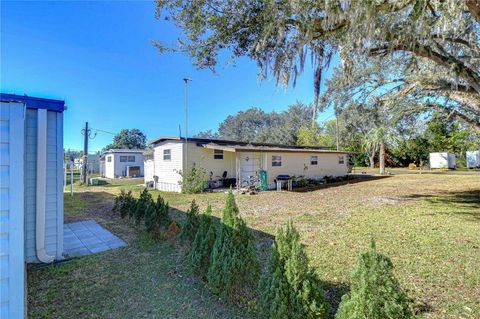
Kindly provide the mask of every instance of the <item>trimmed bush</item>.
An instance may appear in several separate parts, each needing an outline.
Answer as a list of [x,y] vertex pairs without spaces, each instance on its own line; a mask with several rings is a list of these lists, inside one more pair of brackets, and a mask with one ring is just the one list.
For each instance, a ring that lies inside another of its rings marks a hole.
[[137,226],[144,219],[146,212],[149,208],[150,206],[154,205],[154,203],[151,195],[148,191],[146,187],[141,193],[139,198],[136,203],[135,209],[133,211],[133,217]]
[[136,203],[136,199],[133,196],[131,191],[126,192],[122,189],[119,195],[115,197],[115,203],[113,208],[113,212],[117,212],[120,213],[121,218],[124,218],[131,215],[133,213],[131,213],[135,208]]
[[197,165],[193,165],[193,166],[186,170],[186,172],[178,172],[182,177],[182,192],[189,194],[201,193],[205,190],[205,186],[208,180],[207,171],[202,167]]
[[256,284],[258,277],[260,268],[258,259],[255,250],[254,239],[244,221],[238,215],[238,209],[235,203],[233,192],[228,193],[225,208],[222,214],[222,220],[213,246],[210,264],[207,275],[208,283],[214,292],[224,297],[233,297],[240,294]]
[[147,232],[151,233],[155,239],[158,239],[159,237],[162,226],[166,229],[171,222],[169,215],[169,206],[159,194],[156,202],[152,202],[148,207],[145,213],[145,225]]
[[277,229],[276,235],[268,265],[267,271],[262,277],[259,284],[260,292],[260,300],[259,305],[263,316],[267,318],[327,318],[330,314],[330,306],[326,301],[324,292],[320,281],[316,276],[308,264],[308,259],[298,233],[291,223],[288,223],[285,231],[282,229]]
[[210,263],[210,256],[211,256],[216,236],[216,230],[211,218],[212,210],[209,204],[204,214],[200,216],[200,224],[187,256],[187,261],[196,273],[204,279],[205,279]]
[[391,261],[388,257],[377,252],[373,239],[371,245],[368,251],[360,255],[358,261],[358,265],[352,276],[351,286],[351,290],[349,294],[343,296],[335,319],[374,319],[393,318],[397,319],[416,318],[411,309],[406,294],[402,291],[398,282],[393,274],[393,265]]
[[189,210],[187,210],[187,220],[185,224],[182,229],[181,236],[182,239],[187,239],[191,241],[194,239],[199,226],[200,221],[199,218],[199,208],[195,201],[196,200],[192,200]]

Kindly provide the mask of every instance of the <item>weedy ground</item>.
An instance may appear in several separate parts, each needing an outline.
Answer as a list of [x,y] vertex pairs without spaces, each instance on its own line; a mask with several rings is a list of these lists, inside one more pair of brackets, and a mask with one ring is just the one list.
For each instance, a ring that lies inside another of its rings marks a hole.
[[[337,308],[342,294],[348,291],[350,274],[355,266],[358,254],[367,248],[372,238],[376,240],[378,250],[390,256],[395,266],[395,274],[411,299],[417,313],[423,318],[480,318],[480,205],[480,176],[417,174],[386,177],[355,183],[336,185],[306,192],[267,192],[254,195],[237,195],[236,199],[242,215],[255,235],[260,259],[265,263],[276,227],[283,225],[291,219],[299,231],[308,251],[311,263],[324,282],[330,302]],[[30,267],[28,274],[28,315],[33,318],[254,318],[255,303],[246,301],[242,307],[219,299],[192,276],[183,261],[185,247],[181,243],[166,241],[155,243],[138,227],[111,212],[115,196],[121,189],[132,190],[136,195],[142,190],[138,180],[122,180],[106,186],[75,187],[74,195],[65,194],[65,222],[93,219],[129,243],[128,247],[80,258],[58,265],[37,269]],[[224,193],[209,193],[194,195],[152,192],[153,197],[162,194],[172,207],[171,216],[181,222],[193,198],[203,210],[210,203],[213,207],[215,216],[220,216],[225,197]]]

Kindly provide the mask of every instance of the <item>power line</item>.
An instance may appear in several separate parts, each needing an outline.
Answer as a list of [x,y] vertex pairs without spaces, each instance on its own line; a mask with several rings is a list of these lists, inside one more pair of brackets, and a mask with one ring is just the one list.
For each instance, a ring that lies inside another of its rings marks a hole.
[[106,134],[116,135],[116,133],[114,133],[100,129],[95,128],[91,128],[91,129],[96,131],[97,132],[108,133]]

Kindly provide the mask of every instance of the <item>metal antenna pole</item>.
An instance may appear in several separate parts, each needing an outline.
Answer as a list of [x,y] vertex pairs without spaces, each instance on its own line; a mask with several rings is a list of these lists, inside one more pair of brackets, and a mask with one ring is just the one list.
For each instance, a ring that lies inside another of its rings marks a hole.
[[82,180],[85,185],[87,182],[87,170],[88,150],[88,142],[90,131],[88,127],[88,122],[86,122],[85,125],[85,129],[83,130],[84,136],[84,150],[82,168]]
[[192,79],[190,78],[182,78],[185,84],[184,88],[185,88],[184,104],[185,103],[184,107],[185,113],[185,169],[187,172],[188,168],[188,82],[192,81]]
[[337,151],[340,150],[339,139],[339,133],[338,118],[338,114],[336,117],[336,145]]

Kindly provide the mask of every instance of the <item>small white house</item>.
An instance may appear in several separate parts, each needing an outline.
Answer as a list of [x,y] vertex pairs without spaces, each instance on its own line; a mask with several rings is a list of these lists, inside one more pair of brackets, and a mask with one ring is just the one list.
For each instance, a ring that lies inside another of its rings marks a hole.
[[478,151],[468,151],[466,152],[466,156],[467,168],[480,168],[480,150],[476,150]]
[[326,176],[343,176],[348,174],[348,152],[328,150],[320,148],[291,146],[262,143],[253,143],[197,138],[189,138],[187,144],[184,138],[174,137],[160,137],[150,142],[153,147],[153,156],[147,159],[146,163],[149,167],[145,174],[145,183],[153,182],[156,188],[163,191],[169,191],[180,192],[182,179],[180,172],[195,165],[201,167],[206,170],[210,183],[223,182],[223,186],[240,185],[248,181],[254,176],[259,176],[260,171],[267,172],[268,188],[275,188],[275,181],[280,175],[297,176],[304,176],[305,178],[320,179]]
[[[100,173],[100,156],[97,154],[89,154],[87,158],[87,168],[88,174],[96,174]],[[83,164],[84,158],[81,159],[80,167],[83,168]]]
[[456,168],[456,159],[455,154],[450,153],[446,152],[436,152],[434,153],[430,153],[429,156],[430,168],[436,169],[439,168],[443,168],[452,169]]
[[144,158],[143,154],[144,150],[122,149],[111,149],[104,153],[101,158],[100,171],[102,176],[108,178],[131,177],[139,177],[144,176]]
[[0,318],[24,318],[26,314],[26,271],[25,264],[41,262],[47,263],[62,258],[63,250],[63,112],[65,108],[63,101],[39,98],[12,94],[0,94],[1,101],[0,116],[0,312]]

